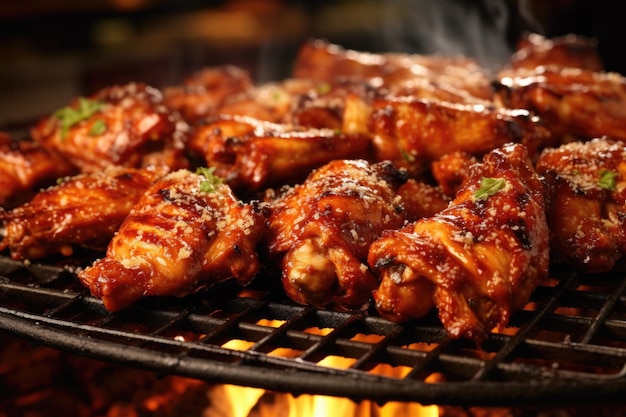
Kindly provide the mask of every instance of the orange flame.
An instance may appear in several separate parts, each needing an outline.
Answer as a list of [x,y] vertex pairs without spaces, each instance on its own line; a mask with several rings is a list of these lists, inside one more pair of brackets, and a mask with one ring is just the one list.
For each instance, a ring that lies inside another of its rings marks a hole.
[[[290,394],[269,392],[262,389],[244,387],[229,385],[222,385],[213,388],[210,394],[211,398],[216,398],[220,404],[219,415],[234,417],[267,417],[279,415],[287,417],[325,417],[331,415],[362,417],[398,417],[402,416],[429,417],[435,417],[441,414],[438,406],[425,406],[417,403],[391,402],[380,405],[372,401],[366,400],[355,402],[346,398],[318,395],[302,395],[295,397]],[[332,367],[344,369],[348,368],[354,363],[354,359],[336,356],[328,356],[317,363],[321,366]],[[376,374],[401,377],[409,370],[405,368],[381,364],[374,368],[371,372]],[[222,346],[226,348],[243,351],[249,348],[254,343],[241,340],[231,340]],[[280,347],[269,354],[285,357],[294,356],[294,351]],[[275,327],[280,326],[281,321],[273,321],[261,320],[258,324]],[[356,335],[355,340],[368,341],[377,336],[364,335]],[[308,332],[319,334],[327,333],[329,329],[307,329]],[[437,377],[433,375],[431,383]]]

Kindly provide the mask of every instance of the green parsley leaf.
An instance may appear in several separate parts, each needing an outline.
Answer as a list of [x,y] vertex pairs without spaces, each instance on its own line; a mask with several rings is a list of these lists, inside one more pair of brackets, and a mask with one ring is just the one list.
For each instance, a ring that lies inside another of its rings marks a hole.
[[475,191],[474,196],[474,200],[483,200],[495,194],[506,187],[507,183],[506,179],[497,178],[483,177],[481,181],[480,188]]
[[216,191],[217,186],[223,182],[222,178],[221,178],[214,174],[215,167],[210,167],[208,168],[204,167],[200,167],[196,169],[196,174],[204,176],[205,178],[200,184],[200,191],[208,193],[211,193]]
[[90,137],[91,136],[97,136],[101,135],[106,132],[107,128],[107,126],[104,120],[102,119],[98,119],[96,120],[95,120],[89,132]]
[[613,192],[616,188],[616,178],[618,177],[618,173],[614,171],[608,170],[601,170],[600,173],[600,178],[597,184],[600,188],[605,189]]
[[328,83],[320,83],[317,88],[317,92],[321,95],[323,95],[328,94],[331,90],[331,85]]
[[99,101],[81,97],[79,97],[77,107],[67,106],[55,112],[53,116],[59,120],[61,127],[61,138],[64,139],[67,137],[67,133],[70,128],[78,123],[87,119],[97,112],[103,107],[104,103]]
[[401,150],[401,155],[402,159],[406,162],[415,162],[416,160],[415,156],[411,154],[407,151],[405,150]]

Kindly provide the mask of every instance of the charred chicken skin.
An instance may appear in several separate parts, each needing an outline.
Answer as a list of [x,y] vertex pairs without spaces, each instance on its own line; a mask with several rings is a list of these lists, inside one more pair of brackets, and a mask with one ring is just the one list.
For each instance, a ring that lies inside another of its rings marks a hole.
[[351,158],[367,158],[370,154],[370,140],[368,135],[357,133],[353,134],[338,132],[331,129],[320,129],[300,128],[287,125],[264,122],[255,119],[233,116],[222,116],[212,121],[197,127],[191,135],[189,147],[204,158],[207,166],[215,167],[215,172],[237,191],[253,192],[276,185],[292,184],[305,178],[311,170],[327,163],[334,159]]
[[586,272],[604,272],[612,269],[617,261],[626,254],[626,162],[626,147],[623,142],[602,138],[598,138],[585,143],[573,142],[554,149],[548,149],[543,152],[537,163],[537,171],[545,177],[548,193],[548,219],[551,235],[550,239],[554,261],[568,264]]
[[549,255],[547,226],[543,190],[540,178],[531,167],[525,147],[519,144],[511,144],[494,150],[485,156],[483,162],[472,166],[468,180],[448,207],[429,218],[425,218],[396,231],[389,231],[371,245],[368,257],[368,264],[380,274],[381,282],[374,294],[377,309],[382,316],[398,323],[424,316],[433,305],[437,307],[441,321],[452,338],[463,337],[480,341],[494,326],[505,326],[512,312],[526,304],[536,285],[548,276]]
[[380,236],[383,230],[400,228],[405,222],[404,209],[399,195],[394,191],[398,183],[406,180],[405,175],[389,163],[371,164],[363,160],[336,160],[312,172],[305,182],[294,187],[270,203],[271,214],[268,219],[267,245],[271,257],[276,259],[282,274],[282,282],[287,295],[298,303],[320,307],[328,305],[349,309],[361,307],[371,296],[371,292],[377,287],[377,279],[366,265],[369,244]]
[[175,169],[188,166],[184,152],[188,127],[179,114],[166,107],[163,103],[163,96],[159,90],[140,83],[131,83],[121,86],[113,86],[104,88],[90,97],[77,97],[67,106],[44,118],[31,129],[32,138],[46,149],[60,154],[75,165],[83,172],[95,172],[112,166],[139,167],[162,165]]
[[82,247],[95,250],[104,250],[115,233],[132,208],[153,181],[165,174],[164,169],[140,169],[115,167],[98,173],[82,174],[66,178],[59,184],[41,191],[30,201],[12,210],[0,214],[0,220],[5,224],[6,234],[0,245],[0,250],[9,248],[12,258],[19,260],[41,258],[58,253],[67,256],[71,256],[75,247]]
[[249,283],[260,267],[256,249],[257,243],[264,229],[264,219],[249,205],[241,203],[232,193],[229,187],[210,174],[202,175],[185,170],[179,170],[163,177],[152,184],[134,207],[109,244],[106,255],[78,274],[78,278],[90,289],[92,294],[102,299],[106,308],[111,311],[116,311],[124,308],[144,297],[155,296],[180,296],[197,290],[206,285],[233,278],[243,285]]
[[53,185],[58,178],[76,173],[77,169],[58,155],[47,151],[31,141],[16,139],[7,134],[0,132],[0,207],[7,209],[15,207],[32,198],[39,188]]
[[597,72],[575,68],[563,68],[552,66],[531,69],[507,70],[499,74],[499,100],[507,107],[528,109],[541,117],[547,127],[562,141],[570,141],[574,139],[586,140],[598,137],[607,136],[615,139],[626,140],[626,79],[616,73]]

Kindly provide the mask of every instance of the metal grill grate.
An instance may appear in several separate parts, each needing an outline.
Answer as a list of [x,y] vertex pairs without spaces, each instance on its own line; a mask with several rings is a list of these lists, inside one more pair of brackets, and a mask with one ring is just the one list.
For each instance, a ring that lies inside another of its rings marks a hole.
[[[162,373],[192,377],[215,383],[228,383],[296,394],[321,394],[384,402],[393,400],[445,405],[554,405],[625,401],[626,377],[626,297],[622,295],[626,286],[626,273],[582,275],[569,271],[553,271],[553,281],[536,289],[528,306],[514,315],[504,332],[490,335],[480,349],[469,341],[449,339],[434,314],[414,324],[401,326],[374,316],[370,307],[357,312],[324,311],[296,305],[284,299],[280,293],[256,284],[242,292],[234,283],[224,283],[182,299],[149,299],[119,313],[109,314],[98,299],[89,296],[75,278],[71,268],[51,265],[25,265],[0,256],[0,329],[37,343],[95,358]],[[329,357],[344,357],[351,364],[346,368],[332,366]]]

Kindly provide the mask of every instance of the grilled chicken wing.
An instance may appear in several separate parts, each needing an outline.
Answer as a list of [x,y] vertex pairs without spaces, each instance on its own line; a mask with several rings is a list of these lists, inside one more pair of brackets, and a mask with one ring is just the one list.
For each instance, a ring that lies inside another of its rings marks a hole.
[[154,165],[162,165],[175,169],[187,166],[184,150],[188,127],[179,114],[166,107],[160,91],[144,84],[131,83],[121,86],[113,86],[102,89],[89,98],[81,97],[76,98],[66,107],[43,119],[30,130],[33,139],[47,149],[57,152],[76,165],[83,172],[93,172],[113,166],[138,167]]
[[524,69],[503,71],[499,76],[499,98],[505,106],[513,108],[525,108],[539,115],[547,126],[561,140],[570,142],[572,136],[576,139],[591,139],[605,135],[615,139],[626,140],[626,79],[616,73],[605,73],[573,68],[561,68],[550,66],[530,70]]
[[460,151],[475,155],[482,155],[495,148],[510,142],[523,143],[532,154],[552,143],[550,133],[543,127],[538,119],[525,110],[519,109],[514,110],[500,109],[478,105],[465,105],[416,99],[408,97],[389,97],[374,100],[372,116],[370,121],[376,160],[391,160],[395,165],[407,168],[412,175],[419,175],[431,162],[447,154]]
[[327,128],[339,130],[345,133],[367,133],[367,120],[371,111],[370,101],[378,94],[383,94],[376,82],[369,80],[352,81],[343,79],[331,82],[291,78],[280,82],[268,83],[254,87],[246,92],[232,97],[220,107],[219,114],[251,117],[259,120],[313,128]]
[[295,77],[330,82],[343,78],[352,78],[360,80],[379,79],[383,86],[390,89],[401,89],[410,87],[411,82],[418,83],[422,80],[427,80],[431,89],[442,87],[445,95],[452,92],[468,101],[477,100],[490,100],[493,95],[490,76],[486,70],[478,65],[475,61],[468,58],[396,53],[378,54],[348,50],[321,40],[311,40],[301,47],[296,58],[293,73]]
[[16,139],[7,134],[0,132],[0,207],[9,208],[15,207],[32,198],[39,188],[51,185],[59,178],[76,173],[76,168],[59,156],[44,149],[30,141]]
[[305,182],[294,187],[271,203],[271,213],[268,219],[269,227],[267,235],[268,246],[271,257],[276,258],[282,273],[282,282],[287,295],[296,302],[321,307],[329,304],[345,308],[359,308],[371,297],[371,293],[377,284],[376,279],[365,263],[370,243],[379,237],[383,230],[399,228],[406,221],[401,199],[394,191],[398,183],[407,180],[404,174],[388,163],[370,164],[363,160],[336,160],[312,172]]
[[524,68],[533,69],[542,66],[554,65],[560,67],[569,67],[585,69],[593,71],[602,71],[604,67],[601,58],[597,49],[597,42],[592,39],[572,34],[559,37],[547,38],[534,32],[519,41],[516,52],[511,57],[509,64],[511,68]]
[[537,162],[537,171],[545,177],[548,190],[548,221],[551,233],[551,244],[554,262],[563,262],[587,272],[599,272],[611,270],[617,261],[626,254],[626,163],[626,147],[623,142],[602,138],[597,138],[586,143],[576,142],[564,145],[558,148],[545,150]]
[[112,311],[120,310],[146,296],[179,296],[195,291],[205,285],[233,278],[243,285],[249,283],[260,267],[256,249],[256,245],[264,229],[264,220],[252,207],[237,200],[228,186],[219,182],[213,175],[204,176],[185,170],[180,170],[162,177],[149,188],[125,220],[107,248],[106,256],[78,274],[78,278],[90,289],[93,295],[102,298],[106,308]]
[[5,223],[6,235],[0,244],[0,249],[9,248],[11,255],[14,259],[36,259],[59,253],[68,256],[72,254],[73,248],[78,246],[96,250],[104,250],[115,232],[138,200],[152,182],[165,173],[164,169],[140,169],[115,167],[104,171],[65,178],[62,183],[39,192],[32,200],[8,212],[0,214],[0,219]]
[[449,206],[432,217],[422,219],[398,231],[389,231],[371,245],[368,257],[369,265],[380,273],[381,284],[374,294],[377,309],[381,315],[394,321],[402,322],[423,316],[434,305],[438,308],[441,321],[451,336],[480,340],[495,326],[506,325],[512,311],[523,306],[538,283],[547,276],[549,259],[548,236],[543,190],[540,178],[531,167],[524,145],[510,144],[486,154],[483,162],[472,166],[469,179]]
[[191,135],[189,147],[204,157],[207,165],[216,168],[216,174],[224,179],[235,190],[249,193],[267,187],[300,181],[306,177],[311,170],[335,159],[350,158],[366,158],[370,156],[370,137],[363,134],[349,134],[335,131],[331,129],[317,129],[299,128],[288,125],[268,123],[248,118],[222,116],[212,121],[197,127]]
[[302,96],[306,95],[310,91],[316,91],[322,83],[307,79],[301,79],[289,78],[278,82],[270,82],[255,86],[246,91],[228,98],[220,107],[218,111],[219,115],[243,116],[274,123],[289,123],[292,109]]
[[231,96],[243,92],[248,91],[254,87],[252,80],[248,72],[238,67],[229,65],[221,67],[203,69],[184,80],[182,85],[169,87],[164,89],[164,102],[169,108],[179,111],[189,124],[194,124],[208,117],[215,116],[221,105]]

